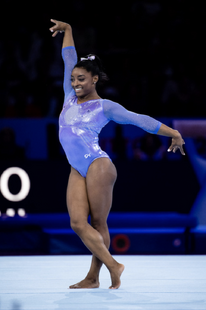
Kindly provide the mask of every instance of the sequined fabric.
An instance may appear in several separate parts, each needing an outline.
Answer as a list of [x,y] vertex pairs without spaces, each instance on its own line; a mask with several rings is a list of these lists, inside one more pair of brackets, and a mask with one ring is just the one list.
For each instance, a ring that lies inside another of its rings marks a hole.
[[103,108],[102,99],[88,101],[81,104],[77,104],[77,97],[73,95],[64,106],[59,119],[59,135],[60,141],[62,145],[67,156],[68,160],[73,167],[84,177],[86,177],[87,171],[91,163],[97,158],[105,157],[109,158],[109,156],[103,151],[101,149],[98,142],[98,135],[102,128],[108,123],[108,119],[104,115]]

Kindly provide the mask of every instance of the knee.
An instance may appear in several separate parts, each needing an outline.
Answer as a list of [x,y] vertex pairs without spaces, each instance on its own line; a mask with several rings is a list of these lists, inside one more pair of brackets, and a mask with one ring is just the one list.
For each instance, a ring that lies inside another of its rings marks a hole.
[[70,219],[70,225],[73,231],[75,231],[78,235],[82,235],[80,234],[84,231],[85,225],[84,221],[82,221],[78,219]]
[[92,218],[91,220],[91,224],[93,228],[94,228],[98,231],[103,229],[107,229],[108,227],[107,228],[107,224],[106,220],[102,220],[101,218]]

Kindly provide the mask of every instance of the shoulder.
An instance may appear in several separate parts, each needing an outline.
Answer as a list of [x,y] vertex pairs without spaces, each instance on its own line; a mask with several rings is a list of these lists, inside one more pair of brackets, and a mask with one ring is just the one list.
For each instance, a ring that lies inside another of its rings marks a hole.
[[107,118],[111,120],[112,118],[113,120],[113,116],[115,113],[116,108],[119,104],[111,100],[107,99],[103,99],[102,101],[102,105],[104,114]]
[[107,99],[101,99],[102,103],[104,109],[111,109],[116,103],[117,105],[117,103],[111,100]]
[[120,109],[126,109],[123,106],[116,102],[108,99],[103,99],[103,107],[106,113],[106,111],[110,112],[109,111],[111,112],[112,111],[114,112]]

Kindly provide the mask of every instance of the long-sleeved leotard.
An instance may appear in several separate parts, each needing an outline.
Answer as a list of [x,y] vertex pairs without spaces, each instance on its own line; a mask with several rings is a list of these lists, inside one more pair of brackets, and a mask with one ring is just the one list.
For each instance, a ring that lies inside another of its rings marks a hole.
[[156,134],[161,126],[160,122],[146,115],[137,114],[129,111],[119,104],[110,100],[104,99],[100,99],[90,100],[81,104],[77,104],[77,97],[71,85],[71,73],[77,61],[77,55],[74,47],[67,47],[62,49],[62,54],[65,66],[64,77],[64,88],[65,96],[63,109],[60,115],[59,122],[59,138],[70,164],[74,168],[84,177],[86,177],[89,166],[95,159],[103,157],[110,158],[100,147],[98,141],[98,136],[102,128],[111,120],[112,120],[120,124],[131,124],[137,126],[150,133]]

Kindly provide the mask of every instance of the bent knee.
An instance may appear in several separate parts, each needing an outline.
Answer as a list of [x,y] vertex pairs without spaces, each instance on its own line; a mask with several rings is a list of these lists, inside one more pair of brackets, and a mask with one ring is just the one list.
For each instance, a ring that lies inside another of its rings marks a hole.
[[100,218],[93,218],[92,217],[91,222],[92,227],[96,229],[97,230],[104,228],[108,229],[107,228],[107,221]]
[[85,221],[70,219],[70,225],[73,231],[74,231],[78,234],[80,234],[84,231],[86,224],[86,222]]

